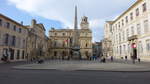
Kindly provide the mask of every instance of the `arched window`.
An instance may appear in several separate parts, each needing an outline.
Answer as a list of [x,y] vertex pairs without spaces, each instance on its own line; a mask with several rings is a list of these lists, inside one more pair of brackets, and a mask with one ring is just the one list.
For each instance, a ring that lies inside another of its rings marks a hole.
[[88,43],[87,42],[85,46],[88,47]]

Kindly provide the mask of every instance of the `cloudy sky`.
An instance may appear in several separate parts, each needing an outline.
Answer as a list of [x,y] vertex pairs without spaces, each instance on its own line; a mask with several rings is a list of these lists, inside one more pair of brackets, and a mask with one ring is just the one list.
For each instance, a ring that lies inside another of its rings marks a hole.
[[137,0],[0,0],[0,13],[1,13],[19,22],[23,21],[25,25],[26,25],[30,24],[30,20],[34,18],[40,23],[42,23],[44,24],[47,31],[46,33],[48,36],[48,31],[52,28],[50,27],[54,27],[58,29],[63,28],[72,28],[74,19],[74,8],[76,4],[78,7],[78,18],[80,23],[80,21],[82,16],[86,16],[89,17],[90,27],[92,29],[93,33],[93,42],[96,41],[100,41],[103,37],[103,30],[105,21],[110,20],[112,20],[118,16],[124,11],[132,5]]

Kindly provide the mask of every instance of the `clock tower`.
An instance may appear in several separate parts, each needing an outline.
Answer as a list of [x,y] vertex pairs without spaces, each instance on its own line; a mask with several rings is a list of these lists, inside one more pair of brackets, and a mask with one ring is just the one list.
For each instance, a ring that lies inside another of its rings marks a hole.
[[89,29],[89,26],[88,17],[84,16],[83,15],[80,26],[82,30],[83,29]]

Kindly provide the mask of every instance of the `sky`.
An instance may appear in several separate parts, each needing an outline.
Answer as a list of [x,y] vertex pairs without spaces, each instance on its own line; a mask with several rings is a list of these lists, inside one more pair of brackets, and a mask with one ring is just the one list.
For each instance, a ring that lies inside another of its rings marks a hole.
[[89,18],[90,28],[92,30],[93,36],[93,42],[98,42],[103,39],[104,33],[104,27],[105,21],[108,21],[113,20],[123,13],[126,10],[134,3],[138,0],[0,0],[0,13],[11,18],[16,21],[19,22],[23,21],[24,23],[24,25],[30,25],[32,19],[36,19],[38,23],[43,23],[46,29],[46,34],[48,37],[48,31],[53,27],[57,29],[71,28],[72,30],[74,23],[74,13],[75,5],[77,5],[78,9],[78,23],[79,25],[81,21],[81,17],[86,16]]

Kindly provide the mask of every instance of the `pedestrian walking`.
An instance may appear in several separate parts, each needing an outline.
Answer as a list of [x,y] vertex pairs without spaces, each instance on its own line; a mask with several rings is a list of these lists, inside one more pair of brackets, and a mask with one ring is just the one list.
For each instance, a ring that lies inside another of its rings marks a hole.
[[106,63],[106,58],[104,57],[102,57],[101,62]]
[[132,56],[131,57],[133,64],[135,64],[135,58],[136,57]]
[[127,61],[127,56],[125,56],[125,60]]
[[139,57],[138,60],[139,64],[141,61],[141,59]]
[[113,56],[111,56],[111,62],[113,62]]

